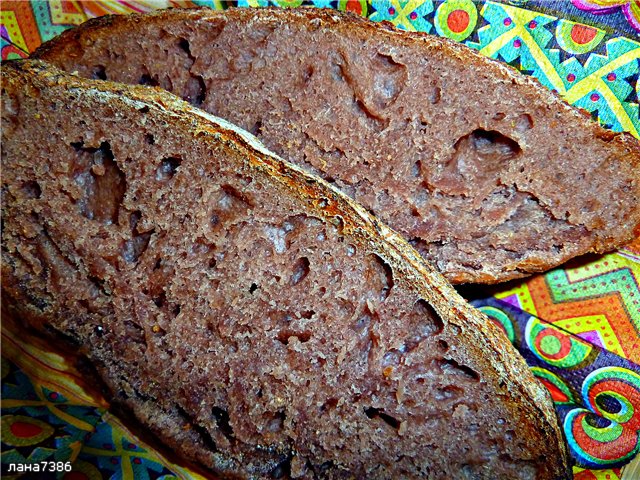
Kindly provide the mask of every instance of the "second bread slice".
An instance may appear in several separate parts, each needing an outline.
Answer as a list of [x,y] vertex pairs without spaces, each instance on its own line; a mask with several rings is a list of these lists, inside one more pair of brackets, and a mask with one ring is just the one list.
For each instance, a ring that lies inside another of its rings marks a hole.
[[531,79],[466,47],[437,37],[405,32],[339,12],[314,9],[231,9],[221,12],[206,10],[175,10],[149,14],[96,19],[44,45],[35,55],[79,75],[125,82],[158,85],[250,131],[275,152],[333,183],[400,233],[453,282],[497,282],[545,270],[583,253],[606,251],[631,240],[640,222],[640,148],[634,138],[607,131]]

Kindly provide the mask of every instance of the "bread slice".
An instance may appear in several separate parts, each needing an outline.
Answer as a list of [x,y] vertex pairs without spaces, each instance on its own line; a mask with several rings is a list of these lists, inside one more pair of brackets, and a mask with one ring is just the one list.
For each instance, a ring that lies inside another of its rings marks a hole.
[[568,479],[566,450],[550,399],[504,336],[484,316],[464,302],[445,280],[396,234],[327,183],[269,153],[254,137],[157,89],[83,80],[34,61],[2,65],[2,294],[6,306],[32,328],[61,335],[90,359],[111,391],[113,401],[126,407],[171,448],[223,475],[247,478],[307,478]]
[[252,132],[272,151],[333,183],[401,234],[453,282],[497,282],[545,270],[580,254],[607,251],[632,239],[640,221],[640,148],[634,138],[605,130],[534,81],[507,66],[483,57],[467,47],[440,38],[398,31],[386,24],[375,24],[354,15],[316,9],[230,9],[222,12],[207,10],[168,10],[148,15],[105,17],[89,21],[42,46],[34,56],[86,77],[161,86],[209,112],[222,117]]

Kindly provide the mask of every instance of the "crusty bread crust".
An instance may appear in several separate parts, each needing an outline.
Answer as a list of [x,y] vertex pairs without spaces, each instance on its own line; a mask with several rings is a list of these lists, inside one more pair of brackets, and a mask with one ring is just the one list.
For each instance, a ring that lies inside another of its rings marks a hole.
[[[446,56],[457,59],[462,65],[469,65],[517,87],[524,98],[531,98],[541,101],[551,109],[568,118],[579,128],[589,133],[592,137],[606,141],[613,155],[618,155],[631,171],[640,171],[640,146],[637,140],[627,133],[615,133],[601,127],[582,111],[571,106],[555,93],[542,86],[536,79],[521,74],[514,68],[483,56],[474,50],[453,41],[419,32],[399,31],[387,22],[373,23],[357,15],[325,9],[309,8],[291,9],[265,8],[261,9],[231,9],[223,11],[215,11],[208,9],[183,9],[160,11],[145,15],[107,16],[91,20],[77,28],[66,31],[59,37],[41,46],[32,56],[60,65],[65,63],[65,59],[74,58],[84,42],[99,39],[112,33],[134,31],[135,25],[141,22],[156,24],[160,28],[165,24],[183,21],[198,22],[214,22],[218,19],[246,22],[311,22],[319,28],[324,27],[364,37],[380,36],[399,43],[420,45],[426,53],[433,51],[443,52]],[[591,252],[602,253],[613,249],[633,239],[640,231],[640,208],[633,206],[626,224],[595,237],[592,244],[559,251],[530,252],[511,262],[501,271],[492,271],[486,268],[476,270],[468,269],[445,274],[452,283],[472,282],[491,283],[522,277],[528,274],[547,270],[575,256]],[[640,181],[633,186],[636,197],[640,199]],[[560,206],[546,206],[559,211]],[[572,214],[574,221],[579,218]]]
[[[90,110],[95,103],[107,104],[115,110],[145,109],[154,118],[171,123],[174,129],[199,139],[203,144],[221,144],[245,157],[247,169],[268,176],[283,194],[297,199],[311,214],[328,222],[341,222],[343,234],[368,251],[380,255],[392,267],[397,285],[415,293],[428,301],[448,324],[457,326],[467,349],[461,356],[483,367],[483,372],[493,372],[483,379],[497,391],[514,418],[521,419],[521,436],[530,439],[529,445],[534,444],[548,464],[546,474],[539,479],[569,479],[567,450],[548,393],[536,380],[522,359],[500,331],[481,313],[468,305],[433,267],[427,263],[397,234],[368,213],[364,208],[322,180],[270,153],[249,134],[226,122],[196,109],[159,89],[124,85],[107,82],[93,82],[67,75],[42,63],[32,62],[11,62],[2,66],[3,87],[8,93],[27,90],[37,97],[39,91],[57,89],[79,99]],[[160,421],[153,404],[131,401],[128,405],[146,424],[163,436],[164,441],[179,448],[181,442],[189,441],[189,433],[170,426],[153,423]],[[10,298],[17,293],[11,290],[12,271],[10,266],[3,262],[3,288]],[[201,450],[201,458],[207,458],[206,450]]]

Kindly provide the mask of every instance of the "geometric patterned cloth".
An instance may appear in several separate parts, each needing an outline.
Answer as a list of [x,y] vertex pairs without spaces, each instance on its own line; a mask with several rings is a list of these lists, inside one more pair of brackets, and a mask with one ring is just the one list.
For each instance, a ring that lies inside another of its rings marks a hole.
[[493,288],[495,297],[572,333],[591,343],[634,362],[640,365],[640,290],[638,281],[640,277],[640,239],[615,253],[602,256],[592,256],[567,263],[562,267],[514,284],[509,288],[498,286]]
[[[375,21],[389,21],[401,29],[426,32],[453,39],[529,74],[609,129],[629,132],[640,139],[640,0],[519,0],[503,1],[439,0],[263,0],[93,1],[4,1],[0,5],[0,48],[2,60],[25,57],[45,41],[90,18],[108,14],[125,14],[162,8],[204,6],[219,9],[237,5],[247,7],[310,5],[351,11]],[[640,237],[635,242],[611,254],[579,258],[549,272],[517,281],[469,292],[474,304],[495,321],[524,356],[533,372],[552,394],[575,464],[575,480],[640,479],[640,353]],[[107,412],[107,404],[100,397],[86,391],[81,376],[45,346],[27,341],[6,329],[2,336],[2,473],[6,476],[9,463],[52,461],[73,461],[73,472],[39,475],[31,478],[101,479],[143,479],[202,478],[196,473],[168,461]]]
[[573,458],[578,467],[599,469],[624,465],[639,452],[638,431],[640,427],[640,369],[636,364],[579,337],[568,335],[562,330],[502,300],[491,297],[471,302],[497,323],[522,354],[536,378],[550,391]]

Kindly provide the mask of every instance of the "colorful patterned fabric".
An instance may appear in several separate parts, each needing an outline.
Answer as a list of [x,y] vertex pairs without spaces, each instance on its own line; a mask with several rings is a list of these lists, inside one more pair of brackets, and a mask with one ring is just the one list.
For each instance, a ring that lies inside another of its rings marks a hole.
[[640,32],[640,2],[636,1],[622,0],[572,0],[572,3],[579,8],[597,15],[604,15],[614,13],[620,11],[628,22],[636,31]]
[[[579,259],[547,273],[474,293],[475,305],[496,321],[524,356],[536,376],[551,392],[573,456],[575,479],[640,479],[640,367],[640,239],[613,254]],[[640,50],[638,23],[640,2],[619,0],[519,0],[501,1],[443,0],[314,0],[305,4],[351,11],[376,21],[389,21],[401,29],[423,31],[457,40],[539,79],[541,83],[613,130],[626,131],[640,138],[639,96]],[[2,395],[2,473],[11,462],[52,460],[73,462],[73,470],[50,478],[85,479],[143,479],[200,478],[197,474],[167,461],[106,411],[107,403],[82,389],[82,378],[62,357],[3,330]],[[89,18],[111,13],[122,14],[176,6],[207,6],[221,10],[231,5],[297,7],[303,0],[239,0],[233,3],[218,0],[166,1],[3,1],[0,5],[0,46],[3,60],[26,56],[41,43]]]
[[625,464],[639,452],[640,446],[638,435],[640,428],[640,366],[576,336],[568,335],[562,330],[502,300],[490,298],[471,302],[498,325],[522,354],[535,375],[551,393],[573,457],[578,467],[587,468],[618,467]]
[[562,267],[514,284],[509,288],[498,286],[493,289],[494,296],[529,314],[535,315],[566,331],[570,332],[591,343],[639,364],[640,360],[640,239],[615,253],[602,256],[594,256],[573,261]]
[[16,328],[3,325],[2,336],[2,394],[1,407],[2,445],[1,466],[2,478],[13,479],[19,476],[9,471],[9,464],[37,464],[54,461],[58,467],[70,461],[69,471],[54,473],[26,473],[26,478],[58,478],[69,480],[123,479],[164,480],[176,479],[203,480],[202,475],[170,462],[142,441],[116,418],[107,412],[108,405],[96,391],[84,390],[87,383],[65,357],[53,352],[41,340],[24,336],[23,332],[15,333]]

